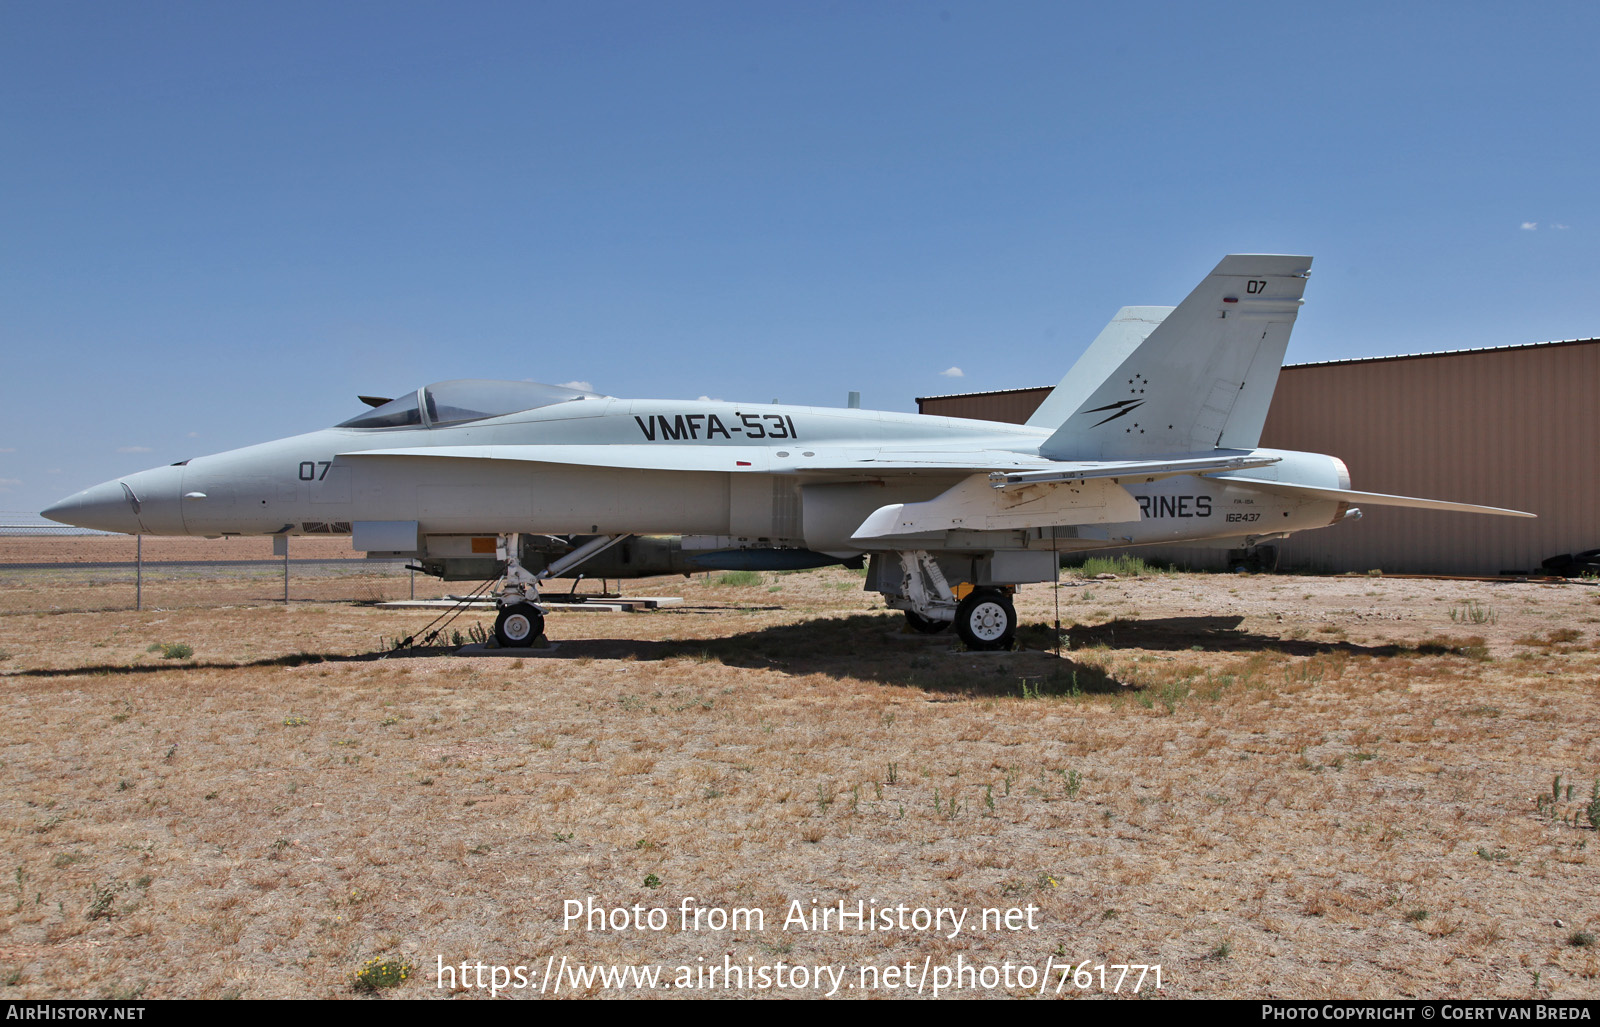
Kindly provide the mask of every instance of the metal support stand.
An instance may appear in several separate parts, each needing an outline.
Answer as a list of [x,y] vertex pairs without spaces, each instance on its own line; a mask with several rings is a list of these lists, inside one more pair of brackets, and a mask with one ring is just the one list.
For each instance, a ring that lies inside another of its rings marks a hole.
[[142,611],[142,534],[136,536],[136,611]]
[[1054,625],[1054,647],[1055,655],[1059,658],[1061,653],[1060,582],[1060,568],[1058,542],[1055,527],[1050,527],[1051,534],[1053,561],[1053,589],[1055,616]]
[[289,565],[288,538],[285,534],[284,539],[283,572],[283,583],[284,585],[283,600],[287,606],[289,602]]

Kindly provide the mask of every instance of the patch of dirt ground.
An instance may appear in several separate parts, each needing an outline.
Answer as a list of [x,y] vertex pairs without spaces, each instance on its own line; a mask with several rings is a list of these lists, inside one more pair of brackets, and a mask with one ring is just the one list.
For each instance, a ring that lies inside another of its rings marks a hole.
[[[1161,575],[1024,587],[1018,597],[1026,652],[963,654],[949,637],[914,635],[845,569],[827,569],[719,586],[717,577],[632,582],[630,594],[684,596],[684,605],[636,615],[555,611],[547,626],[556,647],[517,657],[459,658],[443,647],[386,655],[383,641],[416,632],[432,613],[330,603],[0,616],[0,671],[9,705],[0,735],[0,997],[288,997],[354,995],[352,977],[372,960],[411,967],[394,996],[489,995],[460,964],[527,968],[506,992],[627,995],[639,988],[576,973],[586,967],[657,967],[687,995],[818,994],[928,994],[943,972],[946,994],[1100,994],[1099,966],[1160,965],[1140,994],[1221,997],[1590,997],[1600,994],[1596,697],[1600,690],[1600,590],[1587,585],[1275,576]],[[811,931],[786,918],[840,904],[891,913]],[[590,901],[630,921],[567,922],[567,900]],[[961,928],[918,929],[921,909],[967,911]],[[764,917],[717,928],[715,909]],[[451,630],[490,625],[489,614],[467,614]],[[727,967],[753,975],[726,988]]]

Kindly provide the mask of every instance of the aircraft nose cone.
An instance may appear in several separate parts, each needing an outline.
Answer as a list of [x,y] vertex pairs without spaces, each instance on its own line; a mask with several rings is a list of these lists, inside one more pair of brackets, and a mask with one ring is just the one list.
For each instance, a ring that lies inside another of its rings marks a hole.
[[57,522],[79,527],[111,532],[137,534],[141,532],[137,514],[125,488],[120,482],[114,481],[100,484],[72,495],[41,511],[41,515]]

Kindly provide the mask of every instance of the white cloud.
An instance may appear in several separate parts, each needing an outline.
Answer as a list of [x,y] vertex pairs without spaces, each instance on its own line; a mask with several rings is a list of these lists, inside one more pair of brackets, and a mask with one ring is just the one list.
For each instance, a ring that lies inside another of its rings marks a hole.
[[193,431],[186,433],[186,438],[200,438],[200,433]]
[[16,451],[15,447],[0,447],[0,453],[15,453]]
[[52,475],[58,475],[64,473],[62,469],[58,468],[51,468],[45,473]]
[[1555,230],[1567,230],[1570,226],[1560,223],[1552,223],[1549,227]]
[[1536,231],[1538,227],[1538,222],[1522,222],[1520,226],[1522,230],[1529,231]]
[[124,454],[143,453],[147,453],[151,452],[150,447],[142,446],[125,446],[117,448],[116,452]]
[[953,378],[960,378],[965,376],[961,368],[954,366],[938,373],[942,376]]
[[23,485],[22,480],[9,478],[0,478],[0,491],[9,491],[14,487]]
[[591,382],[580,380],[575,380],[567,382],[560,383],[560,387],[572,389],[587,392],[594,392],[594,387]]
[[721,402],[720,398],[716,398],[705,395],[698,396],[698,401],[703,402]]

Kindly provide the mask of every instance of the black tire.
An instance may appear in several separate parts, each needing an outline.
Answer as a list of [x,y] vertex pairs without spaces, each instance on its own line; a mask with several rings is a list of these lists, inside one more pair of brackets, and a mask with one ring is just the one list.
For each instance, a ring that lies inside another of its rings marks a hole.
[[981,651],[1008,650],[1012,648],[1017,624],[1017,619],[1011,597],[1002,590],[990,588],[981,588],[973,590],[958,606],[955,623],[959,634],[968,649]]
[[931,635],[941,633],[949,627],[951,622],[932,619],[924,617],[914,611],[907,610],[905,616],[908,626],[916,632]]
[[501,609],[495,623],[495,638],[502,648],[524,648],[532,646],[542,635],[544,626],[544,615],[530,603],[517,603]]

